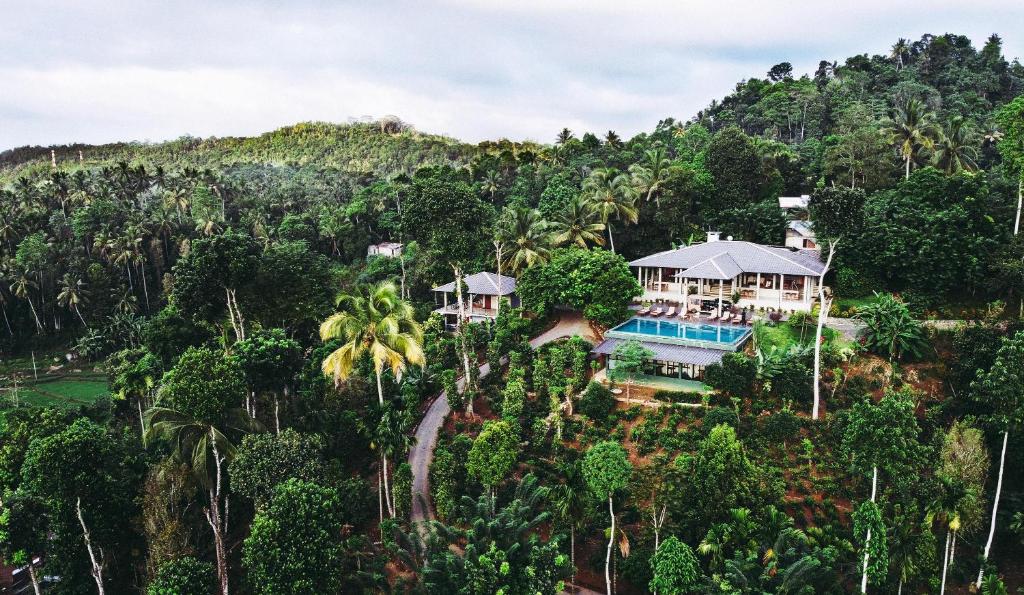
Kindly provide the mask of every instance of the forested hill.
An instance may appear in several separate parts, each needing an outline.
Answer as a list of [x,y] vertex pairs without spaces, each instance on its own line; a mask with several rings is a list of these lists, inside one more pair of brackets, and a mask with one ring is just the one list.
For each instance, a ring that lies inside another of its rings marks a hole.
[[93,167],[122,162],[150,164],[166,168],[220,169],[230,166],[248,164],[300,166],[310,164],[338,169],[351,174],[385,175],[411,171],[423,165],[441,165],[461,163],[473,152],[473,147],[444,136],[421,133],[396,119],[386,118],[375,122],[343,124],[319,122],[300,123],[253,137],[196,138],[187,136],[172,141],[156,143],[122,142],[99,145],[78,144],[49,147],[23,147],[0,152],[0,183],[39,169],[50,169],[52,148],[58,162],[64,167]]
[[785,62],[773,66],[763,78],[754,77],[737,84],[735,91],[722,99],[714,101],[695,118],[714,131],[734,124],[748,134],[797,143],[810,139],[824,139],[885,118],[891,109],[912,99],[921,101],[937,113],[939,120],[948,120],[958,116],[983,129],[991,124],[989,118],[993,109],[1021,94],[1024,89],[1024,68],[1016,58],[1009,63],[1002,53],[1002,42],[998,35],[990,36],[979,51],[967,36],[953,34],[937,35],[926,34],[915,42],[900,38],[886,53],[848,57],[844,62],[821,60],[815,73],[794,78],[792,64]]

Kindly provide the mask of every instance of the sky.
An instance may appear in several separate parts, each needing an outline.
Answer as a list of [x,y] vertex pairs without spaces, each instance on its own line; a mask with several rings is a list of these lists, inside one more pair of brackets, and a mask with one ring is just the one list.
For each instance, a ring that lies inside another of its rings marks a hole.
[[760,0],[514,0],[368,1],[258,0],[250,1],[0,0],[0,150],[25,145],[167,140],[183,136],[254,135],[303,120],[344,122],[354,117],[396,115],[422,131],[450,135],[470,142],[501,138],[550,142],[564,126],[580,133],[613,130],[625,137],[653,128],[663,117],[688,118],[746,78],[763,76],[774,63],[791,61],[797,74],[813,73],[820,59],[841,60],[859,53],[886,53],[897,38],[949,32],[970,35],[978,48],[992,32],[1002,36],[1006,58],[1024,57],[1024,3],[1011,0],[850,1]]

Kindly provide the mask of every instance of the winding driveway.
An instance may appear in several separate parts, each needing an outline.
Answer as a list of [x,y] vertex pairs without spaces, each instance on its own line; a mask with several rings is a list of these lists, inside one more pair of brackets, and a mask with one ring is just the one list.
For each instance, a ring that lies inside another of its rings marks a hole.
[[[429,487],[429,470],[440,429],[450,411],[446,393],[442,391],[430,405],[415,432],[416,443],[410,451],[408,461],[411,467],[413,476],[412,487],[413,500],[410,520],[415,523],[434,518]],[[559,339],[580,336],[593,343],[597,343],[597,338],[587,321],[577,312],[563,312],[555,325],[531,340],[530,345],[535,349],[545,344]],[[484,363],[479,368],[479,375],[481,379],[487,376],[491,370],[490,363]],[[457,382],[458,391],[462,391],[465,386],[465,378],[459,378]]]

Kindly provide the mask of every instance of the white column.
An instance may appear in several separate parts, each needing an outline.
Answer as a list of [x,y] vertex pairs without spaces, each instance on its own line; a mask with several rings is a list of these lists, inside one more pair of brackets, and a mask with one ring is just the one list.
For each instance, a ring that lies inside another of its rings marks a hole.
[[760,298],[761,282],[761,275],[758,271],[756,278],[755,297],[755,301],[759,302]]
[[809,277],[805,275],[804,277],[803,292],[803,302],[807,302],[810,294],[809,291]]
[[469,316],[473,315],[474,294],[469,294]]
[[448,304],[447,296],[447,292],[442,292],[443,294],[443,305],[445,309],[446,310],[447,310]]
[[779,307],[780,311],[782,310],[783,292],[783,275],[779,273],[778,279],[777,289],[779,298]]
[[663,269],[662,267],[658,267],[658,292],[662,291],[663,287],[662,282],[663,281],[662,276]]
[[723,299],[724,281],[720,280],[719,282],[718,303],[718,309],[719,323],[723,314],[722,310],[723,304],[722,305]]

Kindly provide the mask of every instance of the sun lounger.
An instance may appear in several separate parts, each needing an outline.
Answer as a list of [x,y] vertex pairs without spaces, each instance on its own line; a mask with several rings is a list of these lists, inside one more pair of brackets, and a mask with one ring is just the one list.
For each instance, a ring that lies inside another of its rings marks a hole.
[[710,321],[714,321],[718,319],[718,313],[713,311],[709,314],[708,319]]
[[663,312],[662,308],[660,307],[656,307],[651,310],[650,315],[654,317],[660,316]]
[[646,315],[650,312],[650,308],[648,306],[644,306],[636,313],[639,315]]
[[672,306],[673,307],[669,307],[669,308],[665,315],[669,318],[674,317],[676,313],[676,307]]

